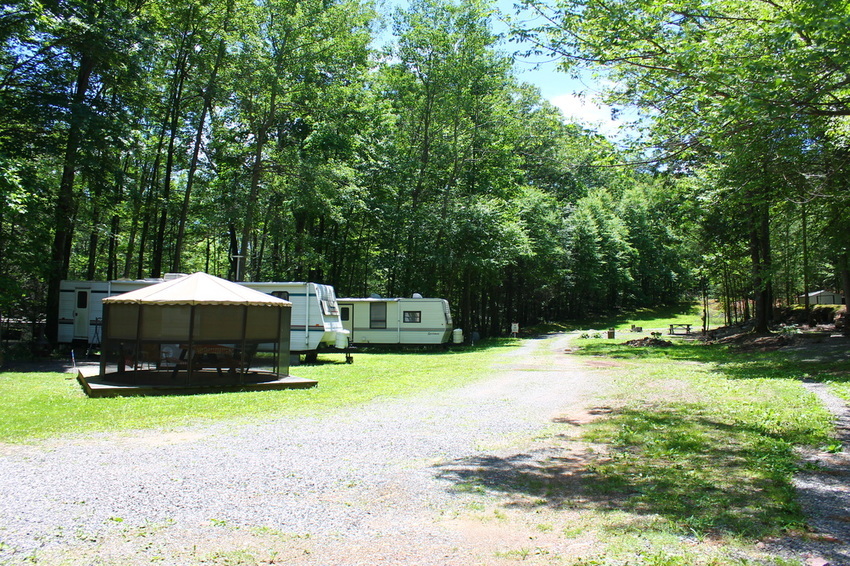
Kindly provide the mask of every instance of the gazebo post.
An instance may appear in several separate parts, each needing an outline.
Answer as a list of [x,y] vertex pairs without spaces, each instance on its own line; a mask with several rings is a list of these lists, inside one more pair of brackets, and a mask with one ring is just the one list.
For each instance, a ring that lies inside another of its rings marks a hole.
[[106,373],[106,360],[110,345],[106,339],[106,332],[109,322],[108,314],[109,310],[109,305],[104,305],[103,312],[102,330],[103,334],[99,367],[99,375],[104,376]]
[[246,354],[247,322],[249,305],[243,305],[242,330],[240,354],[240,371],[239,384],[243,386],[246,370],[246,362],[245,358]]
[[194,326],[196,305],[192,303],[190,307],[189,338],[187,352],[187,384],[191,383],[191,380],[193,376],[193,370],[194,342]]
[[290,339],[291,340],[290,330],[291,316],[291,308],[279,308],[279,314],[278,333],[277,346],[278,356],[276,374],[281,377],[283,369],[286,368],[286,374],[283,374],[284,377],[288,375],[289,371]]
[[139,304],[137,314],[137,323],[135,347],[133,358],[133,382],[136,383],[137,377],[135,373],[140,364],[139,358],[141,349],[141,343],[142,315],[143,311],[141,303]]
[[274,361],[274,371],[277,376],[281,375],[280,374],[280,349],[281,334],[282,316],[283,308],[277,308],[278,315],[277,332],[277,338],[274,345],[273,349]]
[[137,378],[136,373],[136,368],[139,363],[139,359],[138,358],[141,346],[141,340],[143,321],[143,309],[141,304],[137,304],[137,310],[136,343],[133,364],[133,382],[135,385]]

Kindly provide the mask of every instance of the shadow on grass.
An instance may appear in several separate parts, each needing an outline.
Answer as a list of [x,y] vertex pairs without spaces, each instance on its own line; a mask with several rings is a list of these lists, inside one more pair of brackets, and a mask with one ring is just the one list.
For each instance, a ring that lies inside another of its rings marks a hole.
[[619,359],[662,360],[696,362],[709,365],[712,371],[730,379],[806,379],[816,381],[850,382],[850,343],[845,339],[836,339],[834,343],[825,342],[803,341],[790,346],[770,351],[737,348],[729,345],[694,341],[676,342],[667,347],[636,347],[624,343],[578,342],[573,354],[581,356],[601,356]]
[[64,373],[75,374],[78,368],[89,366],[99,366],[99,362],[94,358],[90,358],[86,357],[78,360],[49,359],[49,358],[26,360],[19,360],[7,361],[0,369],[0,373]]
[[693,318],[691,322],[695,327],[700,323],[702,312],[698,304],[690,302],[662,306],[650,309],[640,309],[633,311],[625,311],[578,319],[563,323],[553,323],[536,326],[532,329],[541,333],[550,332],[558,332],[582,330],[590,328],[600,329],[615,327],[621,327],[631,324],[642,326],[655,326],[666,327],[669,322],[685,317]]
[[359,345],[352,349],[352,355],[365,354],[386,354],[409,355],[461,355],[467,353],[487,351],[493,351],[501,349],[513,348],[520,344],[520,340],[513,338],[488,338],[479,341],[474,344],[461,344],[435,345],[431,346],[413,345],[384,346],[380,345]]
[[790,444],[780,439],[767,438],[755,431],[676,410],[623,410],[613,412],[603,426],[613,435],[611,452],[604,455],[552,449],[506,457],[482,456],[460,459],[437,467],[438,478],[453,484],[453,489],[462,492],[494,492],[509,497],[510,505],[543,506],[557,509],[620,510],[628,513],[615,528],[629,528],[634,521],[645,523],[648,518],[663,517],[677,531],[701,535],[726,534],[757,538],[773,535],[788,527],[801,526],[803,519],[794,501],[790,480],[794,459]]

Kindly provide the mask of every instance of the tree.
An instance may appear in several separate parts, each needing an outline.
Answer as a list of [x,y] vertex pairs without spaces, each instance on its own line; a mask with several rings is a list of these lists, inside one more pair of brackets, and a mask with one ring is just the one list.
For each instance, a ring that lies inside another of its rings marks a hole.
[[643,110],[651,143],[674,172],[691,171],[709,163],[719,163],[729,168],[724,177],[737,185],[738,211],[745,212],[756,301],[756,330],[766,331],[770,316],[772,266],[770,244],[770,216],[774,204],[793,190],[777,164],[805,153],[819,132],[828,132],[827,121],[850,114],[846,50],[841,49],[850,15],[847,5],[818,2],[780,4],[766,0],[754,2],[738,0],[678,0],[670,3],[653,0],[568,0],[551,9],[541,2],[527,1],[528,8],[544,17],[545,25],[518,30],[521,38],[535,40],[539,48],[562,55],[565,69],[601,68],[612,85],[606,99],[613,104],[635,106]]
[[[74,182],[79,163],[80,151],[87,136],[97,136],[96,123],[92,118],[102,109],[94,105],[98,97],[93,87],[104,86],[117,75],[127,71],[133,40],[138,39],[137,21],[142,4],[141,0],[137,2],[117,3],[83,2],[50,5],[44,17],[30,17],[34,27],[25,31],[36,31],[37,43],[22,34],[18,36],[18,56],[25,54],[30,56],[25,66],[21,67],[19,57],[7,58],[6,63],[12,63],[12,72],[42,78],[19,83],[23,91],[34,85],[45,86],[54,92],[66,92],[68,97],[60,103],[60,129],[63,133],[60,164],[61,174],[55,199],[53,226],[53,242],[48,268],[46,333],[49,340],[56,341],[58,326],[59,285],[68,269],[77,201]],[[24,10],[41,10],[36,4],[23,6]]]
[[[355,0],[216,0],[212,3],[154,1],[94,3],[87,0],[47,3],[18,0],[0,8],[0,104],[0,203],[0,313],[47,313],[51,337],[57,328],[60,278],[148,277],[170,270],[202,270],[236,279],[304,279],[331,283],[344,295],[428,293],[449,298],[462,325],[486,334],[504,332],[510,322],[528,323],[607,305],[624,306],[661,299],[655,280],[669,282],[669,260],[655,243],[675,241],[675,235],[650,230],[663,205],[653,201],[655,182],[623,168],[622,155],[599,135],[569,123],[533,87],[519,83],[491,25],[492,7],[479,0],[418,0],[396,15],[397,44],[376,54],[369,51],[372,8]],[[575,285],[583,285],[599,304],[590,305]]]
[[267,181],[267,172],[271,169],[288,181],[276,186],[292,185],[308,191],[313,189],[303,175],[308,171],[301,160],[307,139],[313,127],[312,116],[320,114],[324,91],[349,81],[365,68],[370,12],[357,2],[344,1],[333,3],[319,1],[301,2],[270,0],[256,5],[248,20],[255,27],[248,38],[240,44],[234,59],[234,119],[246,127],[242,141],[250,153],[245,156],[249,177],[245,185],[238,250],[244,267],[236,275],[237,280],[260,272],[257,233],[257,214],[262,204]]

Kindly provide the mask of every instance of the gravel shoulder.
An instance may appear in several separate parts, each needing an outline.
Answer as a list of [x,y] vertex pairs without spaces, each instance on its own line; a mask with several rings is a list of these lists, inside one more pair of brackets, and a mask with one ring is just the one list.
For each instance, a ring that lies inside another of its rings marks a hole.
[[794,482],[800,504],[808,519],[811,532],[795,540],[781,541],[781,546],[795,550],[813,565],[850,565],[850,451],[850,411],[844,401],[830,392],[828,386],[822,383],[804,382],[805,387],[820,398],[826,408],[834,415],[836,425],[835,442],[844,448],[836,452],[829,452],[813,449],[799,450],[803,468],[795,477]]
[[99,563],[141,563],[159,556],[168,564],[225,563],[210,556],[267,553],[266,563],[281,561],[291,564],[458,564],[493,563],[494,550],[487,536],[455,521],[466,497],[461,477],[445,470],[489,458],[517,457],[517,446],[523,446],[566,412],[580,410],[607,387],[601,374],[589,374],[564,352],[566,337],[547,340],[529,341],[494,367],[493,377],[455,390],[403,399],[378,399],[367,405],[310,418],[280,419],[236,426],[221,424],[201,428],[116,435],[78,435],[62,441],[0,448],[0,559],[15,563],[36,559],[44,563],[79,563],[97,558]]
[[[30,445],[0,445],[0,564],[124,564],[219,565],[234,564],[451,566],[562,563],[570,556],[595,554],[598,532],[571,537],[547,529],[547,511],[566,521],[582,519],[561,507],[555,511],[532,500],[532,490],[500,490],[501,486],[532,478],[542,462],[557,462],[559,479],[580,478],[584,465],[595,456],[586,444],[572,441],[582,425],[612,410],[605,405],[613,375],[606,360],[583,360],[565,354],[570,337],[559,336],[531,341],[497,361],[490,378],[457,389],[399,399],[377,399],[366,405],[308,418],[283,418],[247,424],[224,423],[181,429],[114,434],[80,434]],[[799,559],[810,565],[849,564],[850,466],[846,452],[831,454],[809,451],[800,456],[812,465],[795,480],[801,503],[811,519],[812,534],[767,543],[764,550]],[[837,417],[839,440],[850,447],[850,415],[845,404],[819,384],[807,384]]]

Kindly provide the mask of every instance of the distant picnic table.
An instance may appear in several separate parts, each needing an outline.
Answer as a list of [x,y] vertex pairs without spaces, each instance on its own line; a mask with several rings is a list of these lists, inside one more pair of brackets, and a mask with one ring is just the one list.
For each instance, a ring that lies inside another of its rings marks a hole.
[[670,324],[669,327],[669,334],[671,335],[675,334],[675,329],[680,328],[684,328],[686,334],[690,334],[691,332],[691,324]]

